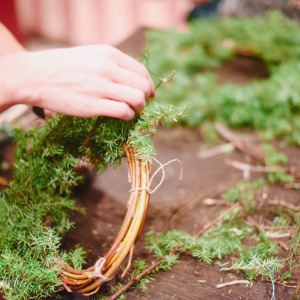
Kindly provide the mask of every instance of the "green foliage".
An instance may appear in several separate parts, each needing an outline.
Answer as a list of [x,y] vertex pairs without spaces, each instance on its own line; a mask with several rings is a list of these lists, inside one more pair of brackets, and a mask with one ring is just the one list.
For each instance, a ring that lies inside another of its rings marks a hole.
[[[205,19],[193,22],[187,32],[149,30],[147,49],[151,56],[149,60],[149,68],[156,74],[167,74],[176,69],[176,75],[172,81],[162,87],[157,93],[159,98],[168,103],[173,103],[175,106],[185,104],[187,113],[179,118],[179,123],[192,127],[202,125],[207,122],[220,121],[234,128],[247,127],[263,131],[265,138],[270,140],[276,137],[283,137],[287,142],[299,145],[300,137],[300,84],[300,52],[299,48],[300,32],[298,24],[286,18],[278,12],[273,12],[266,15],[266,17],[246,18]],[[230,84],[220,85],[217,80],[217,76],[211,72],[240,51],[250,52],[261,59],[267,64],[270,74],[268,79],[257,81],[241,86],[235,86]]]
[[17,145],[14,161],[14,177],[7,188],[0,195],[0,228],[6,228],[0,231],[0,281],[3,287],[6,300],[41,299],[53,293],[63,286],[58,277],[62,264],[66,262],[75,267],[80,268],[84,263],[85,252],[79,247],[70,253],[66,253],[60,249],[60,241],[62,237],[73,225],[69,219],[73,212],[81,210],[71,198],[73,189],[82,179],[75,171],[78,158],[87,157],[100,172],[110,164],[117,165],[125,154],[124,143],[133,144],[139,156],[147,161],[155,154],[150,134],[155,132],[153,122],[159,122],[165,117],[175,118],[181,112],[171,107],[162,107],[157,104],[153,110],[149,111],[130,122],[106,118],[95,118],[89,119],[57,116],[47,122],[46,126],[37,127],[27,132],[20,129],[16,130],[15,137]]
[[[221,269],[242,272],[251,280],[255,280],[259,276],[265,278],[269,278],[271,273],[276,273],[281,280],[283,278],[288,279],[291,275],[290,271],[280,275],[278,272],[283,269],[286,260],[277,258],[277,248],[276,243],[267,238],[263,231],[247,224],[245,217],[253,212],[256,208],[257,200],[266,188],[263,180],[259,179],[252,182],[239,181],[235,188],[228,190],[221,198],[234,203],[239,203],[242,207],[242,212],[238,210],[233,211],[215,225],[211,227],[200,236],[192,236],[185,232],[176,230],[169,231],[165,233],[157,233],[149,232],[146,237],[147,244],[146,248],[158,258],[162,258],[173,253],[189,253],[194,257],[205,263],[210,264],[215,260],[223,261],[235,257],[231,261],[231,266]],[[278,215],[275,219],[276,224],[286,225],[287,219],[282,216]],[[294,240],[294,244],[299,243],[299,234]],[[295,252],[290,255],[295,258]]]
[[245,213],[248,214],[256,211],[256,208],[257,196],[262,193],[263,188],[265,188],[263,179],[260,178],[251,182],[247,181],[239,181],[236,186],[236,187],[231,188],[222,195],[222,198],[226,200],[235,203],[239,202],[238,203],[242,206]]
[[[253,233],[253,227],[245,224],[241,219],[241,215],[235,213],[230,220],[220,222],[217,226],[212,227],[199,237],[192,236],[185,232],[175,230],[164,233],[154,234],[151,232],[147,234],[147,249],[152,252],[155,256],[160,258],[170,254],[175,249],[183,253],[189,253],[194,257],[205,263],[210,264],[215,260],[221,260],[231,255],[239,258],[232,260],[231,267],[223,268],[223,270],[232,270],[244,272],[250,280],[254,280],[259,275],[266,277],[270,275],[270,270],[278,271],[283,268],[284,262],[276,257],[277,252],[277,248],[275,243],[271,241],[260,231],[257,235]],[[246,246],[244,242],[248,239],[255,239],[256,243],[252,246]]]
[[[256,225],[252,226],[247,223],[247,217],[256,211],[257,203],[267,188],[266,184],[262,179],[258,179],[251,182],[245,181],[241,181],[237,183],[236,187],[230,189],[222,195],[222,199],[234,203],[240,203],[241,209],[237,208],[224,216],[218,223],[212,226],[207,230],[196,236],[191,235],[184,231],[174,230],[157,233],[151,231],[146,234],[146,249],[152,253],[154,257],[163,262],[155,269],[150,272],[138,282],[135,278],[151,266],[155,261],[148,264],[143,260],[138,260],[134,265],[134,269],[127,281],[133,281],[135,287],[141,288],[143,292],[147,292],[147,287],[146,283],[154,279],[154,273],[161,271],[167,271],[171,269],[174,264],[178,262],[181,253],[188,254],[204,263],[209,264],[217,261],[223,271],[233,271],[239,273],[243,273],[248,279],[252,281],[258,278],[270,280],[273,282],[285,281],[292,278],[292,270],[300,263],[295,262],[299,256],[299,221],[299,213],[294,214],[295,219],[289,219],[287,216],[278,214],[274,217],[274,228],[278,227],[282,228],[291,226],[295,223],[297,228],[291,244],[288,258],[279,258],[276,242],[267,237],[265,233],[259,228]],[[122,286],[114,286],[114,291],[119,290]],[[287,271],[287,264],[290,264],[290,270]],[[203,283],[203,280],[199,280],[198,283]],[[260,221],[263,223],[263,216]]]
[[259,276],[269,278],[270,272],[273,271],[278,271],[282,269],[285,263],[274,255],[277,253],[277,248],[275,243],[270,240],[265,236],[263,232],[259,232],[258,238],[256,237],[257,241],[256,245],[252,247],[245,252],[243,254],[239,259],[233,262],[231,268],[224,268],[224,270],[228,270],[243,271],[247,276],[251,280],[255,280]]
[[293,235],[292,240],[289,246],[289,250],[288,261],[289,264],[291,269],[295,268],[300,267],[300,246],[299,248],[300,242],[300,212],[298,212],[295,217],[294,223],[295,225],[295,231]]
[[[288,161],[288,159],[286,155],[281,152],[278,152],[273,145],[269,144],[264,144],[263,146],[263,150],[265,157],[266,166],[270,167],[279,166],[285,166]],[[285,183],[289,183],[293,182],[294,179],[292,175],[287,174],[284,170],[281,170],[281,171],[269,173],[267,174],[269,182],[274,183],[278,181],[284,182]]]
[[[68,255],[59,250],[59,241],[61,236],[73,226],[67,217],[72,211],[76,210],[76,203],[70,199],[71,189],[80,179],[73,170],[76,159],[71,155],[65,156],[60,146],[51,144],[46,140],[47,128],[39,127],[27,134],[20,130],[16,132],[15,138],[19,141],[15,156],[14,179],[0,196],[0,227],[6,229],[0,231],[0,279],[4,284],[4,293],[7,300],[21,299],[40,299],[57,290],[60,284],[56,273],[62,261],[68,261]],[[49,228],[46,224],[54,226]]]
[[275,217],[274,220],[274,226],[281,227],[287,226],[288,224],[288,220],[286,216],[282,215],[282,216]]
[[244,247],[242,242],[247,236],[252,228],[245,226],[243,228],[233,227],[231,223],[230,225],[219,224],[219,226],[216,226],[207,231],[202,237],[195,237],[190,235],[185,232],[175,230],[155,235],[151,233],[147,235],[147,249],[152,252],[158,257],[162,257],[169,254],[173,250],[178,248],[181,252],[190,253],[193,257],[197,258],[206,263],[210,264],[215,259],[223,259],[227,254],[240,253]]

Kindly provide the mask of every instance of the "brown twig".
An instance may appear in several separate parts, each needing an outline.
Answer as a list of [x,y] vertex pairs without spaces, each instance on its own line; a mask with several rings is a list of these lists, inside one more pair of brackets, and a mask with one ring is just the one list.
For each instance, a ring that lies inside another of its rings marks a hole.
[[297,206],[287,202],[283,200],[268,200],[268,205],[277,206],[283,207],[298,212],[300,211],[300,206]]
[[[270,282],[274,282],[276,284],[284,286],[288,288],[296,288],[296,285],[290,285],[296,282],[291,281],[286,283],[287,282],[284,282],[276,280],[272,281],[268,279],[264,279],[265,281]],[[230,270],[236,271],[247,270],[246,268],[230,268]],[[259,270],[255,270],[257,273],[258,274],[262,276],[263,277],[264,277],[267,275],[263,273],[258,271]],[[222,268],[221,270],[223,270]]]
[[227,144],[223,144],[210,149],[200,151],[197,153],[197,157],[200,159],[205,159],[210,158],[215,156],[233,151],[236,148],[231,144],[233,143],[225,143]]
[[99,116],[96,120],[96,121],[92,128],[89,132],[83,144],[84,144],[86,148],[87,147],[89,143],[95,132],[98,128],[104,121],[106,119],[104,119],[100,117]]
[[[277,281],[275,279],[274,283],[280,285],[281,285],[287,288],[296,288],[296,285],[290,285],[294,283],[292,282],[288,282],[288,283]],[[273,282],[267,279],[265,280],[268,282]]]
[[286,171],[286,168],[278,167],[277,166],[273,167],[257,166],[241,162],[234,160],[227,159],[225,162],[229,165],[243,171],[254,172],[269,173],[282,171]]
[[165,258],[162,258],[155,263],[150,266],[149,266],[142,272],[137,276],[133,278],[125,285],[115,293],[111,296],[110,295],[109,300],[113,300],[118,298],[121,295],[131,288],[135,283],[139,281],[144,277],[147,275],[148,275],[154,270],[162,263],[165,261]]
[[296,287],[296,291],[294,296],[293,299],[294,300],[298,300],[300,296],[300,279],[299,277],[298,283]]
[[217,123],[215,127],[216,127],[217,132],[226,140],[230,142],[235,148],[249,156],[259,162],[265,162],[265,159],[263,154],[261,151],[255,150],[246,143],[244,142],[240,139],[231,131],[226,127],[223,124]]
[[283,250],[288,251],[289,249],[289,247],[283,242],[279,240],[278,239],[277,243]]
[[218,284],[216,286],[217,289],[233,285],[240,284],[247,284],[245,285],[250,286],[252,283],[248,280],[234,280],[229,282]]
[[[253,148],[253,146],[248,143],[246,143],[240,139],[230,130],[225,126],[223,124],[217,123],[215,127],[217,131],[224,139],[228,141],[238,150],[243,153],[247,155],[251,158],[261,163],[266,164],[264,155],[263,155],[262,151]],[[284,168],[284,171],[289,174],[290,174],[296,178],[300,178],[300,172],[294,167],[286,167],[288,168]]]
[[219,205],[228,206],[232,204],[228,201],[220,199],[207,198],[205,199],[204,199],[202,203],[204,204],[202,205],[211,206],[215,206]]

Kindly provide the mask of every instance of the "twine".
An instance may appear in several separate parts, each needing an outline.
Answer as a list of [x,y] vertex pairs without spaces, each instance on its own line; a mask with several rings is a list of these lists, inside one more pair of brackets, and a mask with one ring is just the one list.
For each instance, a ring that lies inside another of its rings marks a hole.
[[103,257],[99,258],[101,259],[98,259],[94,266],[94,271],[90,274],[88,274],[88,278],[92,279],[93,278],[99,278],[103,281],[106,282],[112,280],[110,279],[114,279],[112,278],[113,277],[109,278],[102,274],[102,269],[106,261],[107,260]]
[[[146,190],[148,194],[152,194],[153,193],[160,187],[164,180],[165,176],[165,169],[164,171],[165,166],[169,165],[170,163],[177,162],[180,164],[180,173],[179,180],[181,180],[183,171],[182,164],[180,160],[176,159],[171,160],[166,163],[163,164],[157,160],[158,159],[152,158],[160,165],[159,167],[153,174],[150,179],[147,187],[135,188],[129,190],[129,193],[135,191],[139,191]],[[162,172],[162,176],[160,181],[154,189],[152,190],[150,187],[155,176],[159,173],[160,170]]]

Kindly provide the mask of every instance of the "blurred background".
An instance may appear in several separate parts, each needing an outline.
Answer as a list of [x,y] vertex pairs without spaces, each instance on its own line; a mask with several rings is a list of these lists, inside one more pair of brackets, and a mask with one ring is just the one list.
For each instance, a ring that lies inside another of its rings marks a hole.
[[159,28],[180,27],[184,25],[186,15],[193,5],[190,1],[176,0],[76,0],[0,0],[0,19],[24,44],[31,36],[37,36],[57,42],[73,45],[104,43],[115,45],[121,42],[140,28]]
[[0,21],[4,23],[24,45],[30,48],[33,37],[43,38],[43,42],[61,43],[65,45],[77,45],[103,43],[117,45],[137,31],[142,28],[154,28],[165,29],[169,28],[184,29],[188,19],[205,17],[217,13],[222,16],[233,16],[259,15],[270,9],[279,9],[286,15],[296,20],[300,19],[299,0],[264,0],[260,1],[238,0],[0,0]]

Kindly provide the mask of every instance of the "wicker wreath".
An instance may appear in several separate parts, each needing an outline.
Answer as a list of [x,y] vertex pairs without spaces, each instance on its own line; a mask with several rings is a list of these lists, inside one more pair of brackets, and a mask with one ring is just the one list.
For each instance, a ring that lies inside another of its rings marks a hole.
[[66,264],[63,265],[63,270],[59,275],[65,287],[68,291],[75,291],[85,296],[90,296],[98,292],[103,283],[110,280],[115,274],[125,259],[130,255],[128,264],[123,274],[125,274],[130,267],[135,243],[136,243],[141,234],[147,213],[150,196],[148,189],[150,178],[150,172],[151,166],[150,162],[145,162],[137,156],[133,148],[124,144],[128,167],[128,174],[130,185],[128,208],[121,228],[113,244],[107,254],[99,259],[92,267],[82,270],[75,269]]

